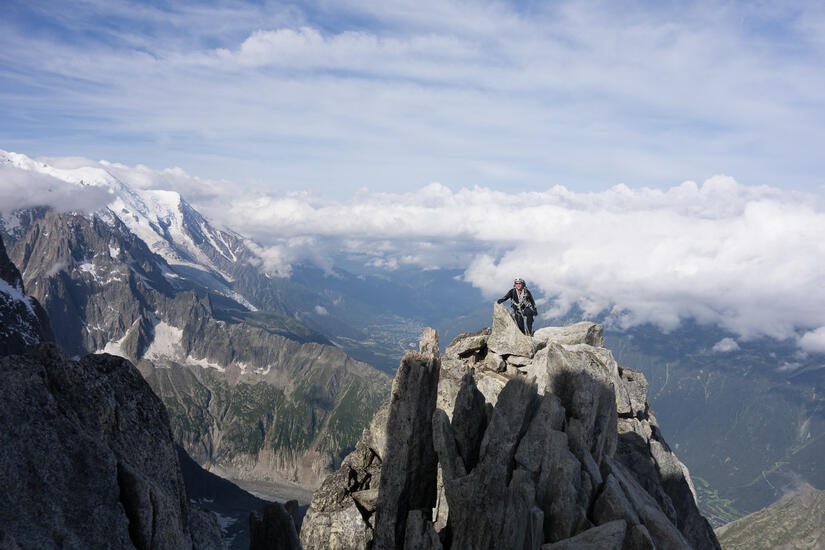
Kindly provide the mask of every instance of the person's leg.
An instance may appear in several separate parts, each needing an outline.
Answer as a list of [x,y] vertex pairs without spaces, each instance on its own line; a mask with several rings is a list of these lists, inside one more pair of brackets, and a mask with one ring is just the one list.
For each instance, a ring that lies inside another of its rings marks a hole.
[[527,330],[526,334],[530,336],[534,335],[533,334],[533,317],[532,313],[527,312],[529,313],[526,313],[526,328]]
[[515,312],[514,317],[514,318],[519,329],[523,334],[524,332],[524,320],[522,314],[519,312]]

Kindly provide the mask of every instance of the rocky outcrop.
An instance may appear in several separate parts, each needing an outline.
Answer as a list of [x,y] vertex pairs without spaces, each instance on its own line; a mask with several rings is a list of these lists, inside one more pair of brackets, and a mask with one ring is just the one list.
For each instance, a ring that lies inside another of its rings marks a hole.
[[[0,524],[6,536],[22,548],[193,548],[192,517],[165,408],[129,361],[109,355],[90,355],[78,361],[68,361],[54,345],[43,344],[31,353],[0,358],[0,403],[0,491],[7,503],[0,507]],[[194,520],[200,530],[193,539],[199,548],[223,548],[209,544],[221,538],[214,518],[196,516]]]
[[0,356],[22,353],[43,341],[50,341],[54,339],[48,318],[40,303],[34,298],[26,294],[22,278],[17,268],[8,257],[2,238],[0,238]]
[[[410,353],[403,359],[390,401],[364,432],[355,450],[345,459],[343,468],[325,480],[314,498],[300,534],[304,548],[529,549],[597,548],[634,549],[719,549],[718,543],[708,522],[699,513],[692,495],[689,474],[664,441],[646,398],[646,382],[641,374],[617,365],[610,352],[602,347],[601,327],[591,323],[553,329],[531,338],[520,334],[505,308],[496,305],[492,330],[458,336],[441,357]],[[402,461],[393,452],[419,448],[420,463],[407,454]],[[436,476],[430,463],[428,433],[437,458]],[[415,494],[398,488],[407,486],[415,479]],[[401,426],[390,419],[403,419]],[[440,372],[431,372],[439,362]]]

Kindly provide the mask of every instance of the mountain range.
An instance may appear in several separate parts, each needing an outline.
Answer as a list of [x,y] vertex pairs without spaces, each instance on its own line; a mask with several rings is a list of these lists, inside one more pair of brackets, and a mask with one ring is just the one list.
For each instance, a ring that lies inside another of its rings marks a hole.
[[0,155],[0,163],[59,177],[71,185],[105,187],[113,197],[107,207],[92,213],[61,212],[43,207],[19,211],[3,219],[2,236],[30,294],[41,303],[51,319],[56,342],[72,357],[104,351],[124,356],[135,363],[169,410],[175,438],[202,466],[232,478],[303,487],[317,484],[344,451],[355,443],[363,425],[388,393],[389,376],[349,356],[323,335],[274,308],[263,312],[233,288],[232,272],[266,281],[267,277],[247,262],[251,254],[237,235],[213,228],[176,193],[132,190],[103,169],[58,170],[15,154]]
[[[227,228],[215,228],[176,192],[132,189],[102,168],[62,170],[10,153],[0,153],[0,165],[44,172],[77,186],[99,186],[112,191],[108,208],[93,214],[70,214],[35,208],[5,216],[0,230],[27,287],[55,320],[55,340],[73,355],[108,349],[132,358],[169,408],[176,437],[201,464],[225,475],[265,482],[317,484],[356,442],[362,427],[388,391],[390,378],[405,350],[412,348],[426,324],[438,328],[445,342],[464,331],[475,331],[489,324],[489,302],[454,270],[399,269],[387,274],[351,257],[336,258],[333,266],[295,265],[289,278],[266,273],[248,240]],[[646,325],[618,331],[606,323],[605,338],[620,364],[634,365],[648,377],[650,402],[673,447],[692,471],[701,509],[717,526],[762,508],[804,481],[825,488],[821,456],[825,456],[825,370],[819,356],[801,357],[793,342],[768,339],[741,341],[727,349],[716,345],[737,335],[687,321],[671,333]],[[563,318],[543,319],[538,324],[568,324],[584,317],[575,309]],[[300,366],[318,356],[307,382]],[[279,480],[260,477],[274,463]]]

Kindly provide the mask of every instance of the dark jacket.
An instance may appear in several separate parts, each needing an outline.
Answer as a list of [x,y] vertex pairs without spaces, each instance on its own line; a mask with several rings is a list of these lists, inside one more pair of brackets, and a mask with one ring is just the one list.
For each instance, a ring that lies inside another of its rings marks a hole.
[[[505,296],[498,300],[497,301],[498,303],[502,303],[508,299],[512,301],[512,307],[517,311],[521,309],[518,302],[518,294],[514,286],[508,292]],[[534,309],[537,307],[530,291],[525,286],[524,291],[525,297],[524,301],[528,304]]]

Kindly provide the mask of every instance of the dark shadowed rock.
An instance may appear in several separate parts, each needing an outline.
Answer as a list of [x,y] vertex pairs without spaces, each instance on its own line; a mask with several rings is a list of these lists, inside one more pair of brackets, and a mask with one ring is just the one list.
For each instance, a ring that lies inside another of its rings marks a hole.
[[226,546],[217,517],[215,513],[190,504],[189,521],[190,530],[192,534],[192,544],[194,549],[201,550],[224,550]]
[[409,514],[406,523],[406,529],[403,548],[410,550],[442,550],[442,545],[429,517],[423,510],[412,510]]
[[293,518],[280,503],[269,503],[264,508],[262,514],[252,513],[249,518],[250,528],[250,550],[297,550],[300,545]]
[[68,361],[54,345],[44,344],[29,354],[1,358],[0,413],[0,493],[14,506],[0,506],[0,526],[18,545],[27,548],[192,548],[188,503],[166,410],[130,362],[110,355],[87,356],[79,361]]
[[478,389],[471,374],[467,373],[462,379],[460,388],[455,398],[455,404],[453,410],[451,425],[459,453],[467,470],[473,469],[478,461],[479,451],[482,439],[487,427],[487,419],[485,415],[485,398]]

